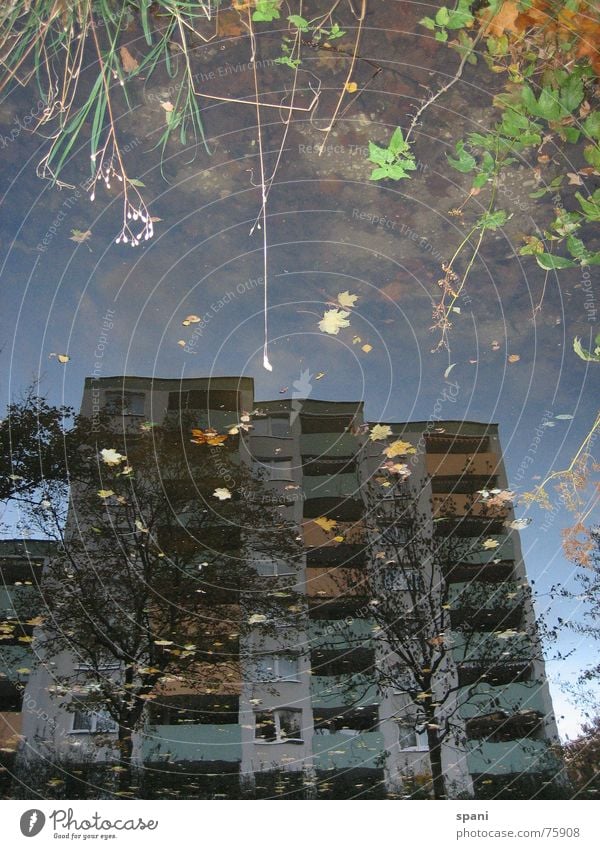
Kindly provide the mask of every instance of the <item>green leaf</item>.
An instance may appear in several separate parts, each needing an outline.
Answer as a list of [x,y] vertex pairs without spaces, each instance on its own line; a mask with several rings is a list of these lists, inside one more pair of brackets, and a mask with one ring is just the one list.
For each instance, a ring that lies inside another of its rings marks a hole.
[[306,33],[309,29],[309,25],[307,20],[301,16],[297,15],[288,16],[288,21],[298,28],[301,32]]
[[545,87],[543,88],[537,104],[538,112],[539,115],[547,120],[558,120],[561,116],[561,107],[557,99],[556,94],[553,90]]
[[275,63],[287,66],[295,70],[301,63],[301,59],[292,59],[288,56],[283,56],[275,59],[274,61]]
[[593,111],[587,117],[583,125],[584,130],[587,135],[599,141],[600,141],[600,111]]
[[584,95],[583,82],[578,74],[572,73],[567,79],[560,89],[560,102],[564,109],[571,113],[576,110],[583,100]]
[[409,144],[405,142],[401,128],[397,127],[391,137],[388,147],[389,151],[396,155],[409,149]]
[[587,259],[589,252],[586,248],[582,240],[572,235],[568,235],[566,242],[568,251],[574,258],[581,261]]
[[549,188],[542,188],[530,193],[529,192],[529,197],[533,199],[537,199],[543,197],[552,190]]
[[435,33],[435,39],[441,42],[446,42],[448,38],[448,34],[446,30],[437,30]]
[[341,30],[339,25],[336,22],[331,28],[327,34],[327,40],[331,40],[343,37],[346,33],[346,31]]
[[494,169],[494,159],[492,155],[487,151],[485,151],[482,158],[482,167],[488,175],[491,175]]
[[370,176],[370,180],[378,180],[387,178],[388,174],[387,169],[380,167],[373,170]]
[[546,253],[535,254],[538,265],[545,270],[553,270],[576,266],[577,263],[567,258]]
[[128,182],[133,186],[138,187],[145,187],[145,184],[141,181],[137,179],[133,178],[128,178]]
[[541,254],[544,252],[544,248],[542,240],[535,236],[530,236],[526,237],[523,237],[526,242],[526,244],[519,249],[519,255],[532,255]]
[[252,15],[252,20],[259,22],[267,22],[280,18],[280,13],[277,7],[278,0],[256,0],[256,9]]
[[434,30],[435,28],[435,21],[430,17],[423,17],[419,22],[419,24],[425,27],[430,30]]
[[391,179],[397,180],[411,177],[407,174],[403,164],[396,163],[391,165],[387,166],[388,173],[388,177]]
[[390,157],[388,150],[383,148],[376,144],[370,141],[369,144],[369,161],[381,165],[385,164],[389,161]]
[[470,133],[467,137],[470,145],[480,147],[491,151],[495,151],[497,143],[497,136],[492,133],[485,135],[478,133]]
[[593,166],[596,170],[600,171],[600,147],[590,144],[585,147],[583,153],[584,153],[584,157],[589,164]]
[[580,192],[576,192],[575,195],[584,213],[586,220],[591,221],[600,221],[600,203],[596,197],[596,192],[594,193],[594,197],[590,200],[583,197]]
[[580,130],[574,127],[562,127],[561,130],[561,134],[565,139],[568,142],[572,144],[576,144],[579,140],[581,134]]
[[472,184],[473,188],[481,188],[487,183],[490,178],[488,172],[482,171],[475,177]]
[[466,151],[465,150],[465,143],[461,141],[456,143],[455,148],[458,158],[455,159],[447,155],[447,160],[450,166],[462,173],[469,173],[476,165],[476,158]]
[[450,12],[446,26],[451,29],[460,29],[473,22],[474,18],[470,9],[470,0],[459,0],[458,6],[455,10]]
[[484,214],[477,223],[477,226],[482,229],[495,231],[499,227],[505,224],[508,219],[506,212],[502,210],[497,210],[493,212]]
[[521,98],[525,107],[531,114],[538,115],[538,107],[537,100],[530,86],[524,85],[521,89]]
[[450,18],[449,10],[445,7],[441,7],[437,12],[435,16],[435,22],[438,26],[443,27],[447,24]]

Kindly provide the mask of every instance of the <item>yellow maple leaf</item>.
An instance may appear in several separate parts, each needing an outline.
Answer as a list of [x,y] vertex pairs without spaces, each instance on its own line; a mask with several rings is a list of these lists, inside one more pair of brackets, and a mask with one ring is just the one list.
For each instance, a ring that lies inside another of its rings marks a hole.
[[348,290],[344,291],[345,292],[338,293],[337,298],[338,303],[343,307],[347,307],[351,308],[355,306],[355,303],[359,296],[352,294],[350,294]]
[[313,520],[315,525],[317,525],[327,532],[332,531],[337,525],[337,521],[324,517],[320,517]]
[[319,323],[319,328],[322,332],[334,335],[338,335],[340,329],[350,326],[350,323],[347,319],[350,314],[348,311],[335,308],[325,311],[322,319]]
[[195,444],[207,444],[213,446],[217,446],[222,444],[228,438],[228,434],[218,434],[215,430],[210,428],[205,430],[195,428],[191,430],[193,438],[191,442]]
[[370,432],[370,440],[375,441],[387,439],[388,437],[392,435],[392,430],[390,426],[386,425],[377,424],[373,426]]
[[416,453],[416,449],[408,442],[401,440],[396,440],[386,447],[383,452],[389,459],[396,456]]

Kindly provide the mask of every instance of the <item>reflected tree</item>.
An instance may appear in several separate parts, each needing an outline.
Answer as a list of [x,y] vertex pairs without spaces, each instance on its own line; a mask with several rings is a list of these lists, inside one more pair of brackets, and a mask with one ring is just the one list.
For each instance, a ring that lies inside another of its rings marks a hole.
[[[482,566],[473,555],[485,550],[486,529],[495,516],[479,516],[483,531],[475,537],[463,518],[448,513],[431,520],[431,514],[420,510],[416,496],[406,482],[395,484],[394,497],[382,498],[381,487],[374,483],[366,493],[365,527],[367,540],[363,567],[336,569],[338,601],[352,604],[351,615],[329,624],[330,646],[337,644],[354,671],[359,653],[365,654],[365,638],[354,630],[355,618],[369,619],[373,624],[368,640],[375,647],[361,667],[376,679],[381,696],[391,696],[396,720],[413,740],[426,736],[431,775],[428,789],[437,800],[454,796],[443,761],[443,750],[453,749],[464,758],[467,740],[501,740],[535,736],[542,726],[542,718],[536,711],[522,710],[517,696],[512,705],[498,705],[493,694],[494,687],[530,678],[534,660],[541,660],[541,649],[534,624],[528,625],[521,614],[530,589],[514,581],[499,557]],[[355,676],[339,676],[339,685],[345,689],[349,702],[365,701]],[[465,714],[464,706],[475,696],[474,709]]]
[[[18,505],[28,527],[58,543],[58,552],[47,567],[42,584],[43,607],[33,648],[53,680],[54,694],[79,723],[99,723],[111,742],[118,738],[114,758],[120,793],[130,794],[133,764],[140,766],[134,743],[143,726],[148,703],[157,705],[174,693],[239,693],[239,640],[244,631],[260,620],[264,635],[275,634],[283,619],[296,617],[300,609],[292,591],[265,593],[248,547],[279,559],[296,557],[296,535],[245,464],[238,433],[221,434],[196,428],[182,413],[163,423],[123,426],[123,418],[106,415],[92,423],[66,409],[54,408],[32,395],[11,407],[2,428],[5,470],[3,496]],[[70,662],[55,662],[66,655]]]

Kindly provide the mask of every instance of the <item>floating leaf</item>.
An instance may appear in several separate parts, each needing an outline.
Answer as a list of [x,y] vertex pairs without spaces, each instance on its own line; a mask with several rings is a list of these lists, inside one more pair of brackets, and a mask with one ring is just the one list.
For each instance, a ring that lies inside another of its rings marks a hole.
[[391,426],[387,425],[375,424],[371,429],[369,439],[372,441],[384,440],[392,435],[392,431]]
[[520,355],[516,354],[510,354],[507,359],[509,363],[515,363],[519,361],[520,361]]
[[135,527],[142,533],[149,533],[149,531],[147,527],[145,527],[141,520],[137,519],[136,521],[135,519]]
[[510,639],[518,635],[518,631],[514,629],[507,629],[500,632],[495,632],[495,636],[499,639]]
[[[214,446],[218,446],[225,442],[228,437],[228,434],[220,434],[215,430],[208,427],[205,431],[198,429],[192,429],[192,433],[193,439],[190,441],[195,444],[206,444]],[[235,429],[239,432],[239,428]]]
[[332,531],[337,525],[337,521],[324,517],[319,517],[315,519],[314,518],[313,522],[327,532]]
[[396,440],[387,447],[385,448],[383,453],[389,458],[416,453],[416,448],[414,448],[410,442],[406,442],[402,440]]
[[92,234],[91,230],[82,231],[78,229],[72,229],[70,239],[71,240],[77,243],[82,243],[86,242],[90,238]]
[[578,337],[574,337],[573,346],[574,351],[582,360],[590,362],[600,362],[600,333],[595,338],[595,347],[593,352],[588,351],[582,347],[581,339]]
[[184,326],[188,326],[191,324],[200,323],[201,319],[198,315],[191,314],[186,317],[182,322],[183,327]]
[[58,362],[62,364],[66,364],[70,359],[69,355],[65,354],[59,354],[52,352],[54,353],[49,354],[49,358],[56,358]]
[[514,530],[521,530],[527,527],[532,522],[532,518],[522,518],[520,519],[516,519],[508,523],[508,527]]
[[483,542],[483,548],[486,550],[491,550],[496,548],[499,546],[499,542],[497,540],[490,538],[489,538]]
[[217,487],[213,493],[214,497],[221,501],[227,500],[232,498],[232,495],[229,489],[225,487]]
[[347,320],[350,314],[348,311],[335,308],[325,311],[323,318],[319,323],[319,329],[323,332],[334,335],[338,335],[340,329],[350,326],[350,322]]
[[107,498],[113,495],[114,495],[114,491],[110,489],[101,489],[96,493],[102,498]]
[[355,93],[358,89],[358,85],[357,83],[352,81],[345,84],[345,90],[349,93]]
[[373,349],[371,345],[367,343],[361,346],[361,350],[363,350],[363,352],[368,353]]
[[391,473],[400,475],[404,477],[407,477],[411,475],[411,471],[406,464],[402,463],[395,463],[391,460],[386,460],[383,465],[382,468]]
[[114,449],[110,448],[111,449],[102,449],[100,453],[101,455],[102,462],[110,466],[117,466],[126,461],[127,457],[121,454]]
[[350,294],[348,290],[344,291],[345,292],[338,293],[337,298],[338,303],[343,307],[353,308],[358,297],[358,296],[354,294]]
[[447,379],[452,370],[456,365],[456,363],[451,363],[447,368],[444,373],[444,379]]

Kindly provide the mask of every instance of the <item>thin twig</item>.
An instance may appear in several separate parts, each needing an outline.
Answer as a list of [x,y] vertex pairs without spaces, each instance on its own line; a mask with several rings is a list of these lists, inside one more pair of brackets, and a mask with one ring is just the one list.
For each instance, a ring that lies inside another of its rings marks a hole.
[[480,29],[470,48],[466,49],[455,75],[433,95],[422,103],[412,119],[404,139],[408,142],[412,133],[424,111],[435,102],[453,86],[461,77],[466,63],[473,52],[478,42],[482,35],[483,30]]
[[358,52],[364,21],[366,14],[366,6],[367,0],[361,0],[361,10],[358,16],[358,24],[356,36],[349,69],[341,92],[329,125],[320,131],[325,132],[325,136],[320,146],[319,157],[323,153],[324,147],[336,121],[345,95],[352,77],[358,56]]

